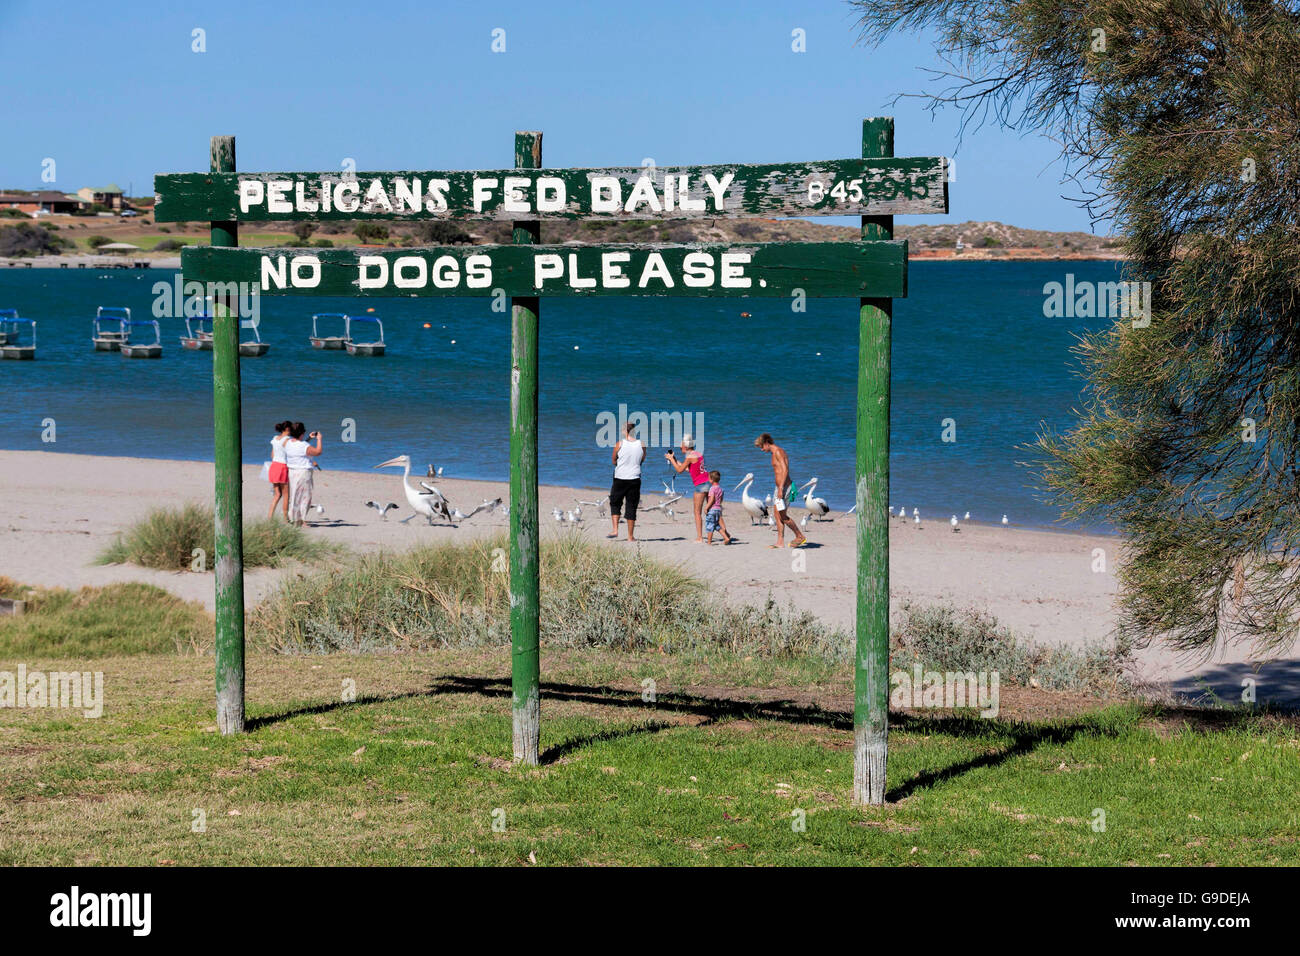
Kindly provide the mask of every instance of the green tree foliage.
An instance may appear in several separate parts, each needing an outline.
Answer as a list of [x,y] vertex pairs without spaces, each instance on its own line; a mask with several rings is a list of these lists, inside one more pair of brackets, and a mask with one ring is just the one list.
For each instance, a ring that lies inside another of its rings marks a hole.
[[291,231],[300,244],[307,245],[308,241],[317,228],[317,224],[309,221],[302,221],[294,224]]
[[1121,582],[1120,629],[1139,642],[1158,637],[1208,654],[1222,642],[1248,641],[1260,649],[1282,650],[1295,644],[1300,606],[1300,194],[1300,8],[1296,0],[1023,0],[1011,4],[959,0],[886,0],[856,3],[865,38],[877,40],[898,29],[933,28],[950,66],[931,104],[952,103],[965,110],[965,119],[1043,131],[1061,140],[1068,171],[1084,188],[1083,200],[1096,220],[1110,220],[1125,235],[1129,280],[1152,283],[1151,324],[1125,317],[1077,346],[1089,383],[1079,422],[1064,434],[1045,432],[1039,438],[1044,481],[1069,516],[1109,518],[1126,536]]

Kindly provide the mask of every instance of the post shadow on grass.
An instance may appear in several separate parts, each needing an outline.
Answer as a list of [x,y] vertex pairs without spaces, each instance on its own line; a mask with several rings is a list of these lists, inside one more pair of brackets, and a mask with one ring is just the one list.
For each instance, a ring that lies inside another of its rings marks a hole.
[[[696,715],[705,718],[696,727],[709,725],[725,719],[766,720],[822,726],[850,732],[853,726],[852,712],[829,711],[815,704],[802,704],[788,700],[753,701],[675,693],[660,694],[652,705],[642,700],[639,691],[550,682],[542,682],[543,699],[639,709],[651,708]],[[1036,727],[963,716],[922,717],[890,711],[890,724],[896,729],[963,737],[1010,736],[1010,746],[932,771],[926,771],[886,793],[888,803],[900,800],[916,792],[982,767],[996,766],[1010,759],[1030,753],[1042,744],[1067,743],[1082,731],[1113,735],[1118,731],[1084,720],[1058,726]],[[430,694],[470,694],[482,696],[509,697],[511,693],[509,679],[481,677],[446,677],[432,686]],[[675,725],[659,724],[602,732],[573,739],[561,745],[564,755],[601,741],[668,729]],[[551,749],[542,754],[541,763],[552,763],[559,757]]]
[[[961,715],[932,716],[890,711],[890,728],[901,731],[966,738],[991,737],[1010,738],[1002,748],[921,773],[885,792],[887,802],[896,802],[977,769],[998,766],[1009,760],[1030,754],[1042,745],[1066,744],[1082,733],[1117,736],[1120,727],[1086,718],[1041,726]],[[852,731],[853,723],[851,711],[838,711],[786,699],[752,700],[671,692],[659,694],[653,704],[642,700],[639,690],[554,682],[541,682],[543,699],[640,710],[654,709],[703,717],[694,727],[708,726],[724,720],[766,720]],[[511,696],[510,678],[445,676],[436,679],[427,689],[396,694],[363,696],[352,702],[336,701],[306,706],[249,719],[245,727],[250,731],[301,716],[325,713],[361,705],[456,694],[506,698]],[[1241,709],[1200,710],[1195,708],[1154,706],[1149,709],[1150,715],[1168,723],[1186,724],[1197,730],[1230,730],[1256,719],[1260,713]],[[541,754],[541,764],[552,764],[570,754],[600,742],[658,733],[682,725],[650,720],[637,725],[578,736],[550,748]]]
[[245,718],[245,730],[249,732],[302,716],[325,714],[341,709],[356,707],[361,705],[384,703],[431,696],[431,692],[422,690],[386,695],[363,695],[350,702],[340,700],[297,707],[275,713]]

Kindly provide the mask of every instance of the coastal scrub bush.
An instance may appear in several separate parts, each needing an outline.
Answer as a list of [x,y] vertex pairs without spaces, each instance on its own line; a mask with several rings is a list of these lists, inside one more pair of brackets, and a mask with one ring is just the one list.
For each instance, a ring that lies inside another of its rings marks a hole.
[[11,207],[0,208],[0,218],[11,218],[24,219],[28,218],[28,214],[19,209]]
[[[192,570],[196,548],[204,553],[204,570],[211,570],[215,554],[213,509],[192,503],[180,507],[155,509],[121,535],[96,559],[99,564],[128,563],[165,570]],[[322,560],[338,550],[324,542],[313,539],[301,529],[278,520],[262,519],[244,524],[243,557],[245,567],[279,567],[291,560],[307,562]]]
[[197,602],[187,602],[155,586],[137,582],[114,583],[103,587],[85,587],[78,590],[27,588],[7,579],[0,579],[0,596],[24,598],[28,603],[22,616],[0,618],[0,658],[69,657],[80,659],[119,655],[168,653],[188,651],[201,652],[211,647],[213,639],[213,620]]
[[43,255],[57,255],[67,245],[67,241],[45,229],[31,223],[20,223],[16,225],[0,229],[0,256],[13,257],[23,257]]
[[155,244],[154,251],[164,252],[165,251],[173,251],[183,249],[185,245],[182,241],[172,238],[169,238],[161,240]]
[[1036,686],[1056,690],[1078,690],[1109,697],[1132,689],[1126,672],[1132,659],[1132,647],[1124,641],[1111,647],[1090,643],[1080,649],[1045,645],[1026,640],[1000,624],[992,615],[972,608],[958,609],[943,605],[902,606],[902,622],[892,632],[892,669],[906,669],[917,663],[934,670],[998,672],[1001,680],[1022,686]]
[[[374,553],[358,556],[341,569],[297,575],[286,581],[249,615],[252,636],[262,646],[285,653],[503,646],[509,643],[509,578],[504,537],[461,544],[431,545],[400,554]],[[725,651],[773,657],[811,656],[844,663],[851,655],[851,639],[805,612],[778,608],[772,600],[763,608],[730,606],[704,583],[678,569],[632,553],[612,552],[573,535],[543,543],[541,551],[541,642],[552,647],[600,647],[614,650]]]
[[111,238],[98,234],[86,237],[86,243],[90,248],[95,249],[112,242]]
[[416,223],[412,234],[421,242],[440,245],[463,244],[472,242],[470,234],[454,223],[440,220],[427,220]]
[[389,239],[390,232],[387,226],[379,223],[361,222],[354,227],[353,231],[360,243],[374,243]]

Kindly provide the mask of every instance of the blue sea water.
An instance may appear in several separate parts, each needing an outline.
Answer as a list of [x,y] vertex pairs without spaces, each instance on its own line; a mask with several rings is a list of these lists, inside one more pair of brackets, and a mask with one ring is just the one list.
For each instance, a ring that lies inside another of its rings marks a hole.
[[[543,483],[607,487],[610,450],[596,446],[601,414],[682,412],[703,423],[701,448],[728,488],[749,470],[766,486],[771,466],[751,441],[766,430],[789,450],[796,481],[819,477],[818,492],[838,511],[853,501],[857,350],[857,300],[809,299],[805,313],[793,313],[788,301],[764,299],[555,299],[543,299],[541,315],[540,478]],[[1040,498],[1025,448],[1043,424],[1061,429],[1070,423],[1084,384],[1069,350],[1078,334],[1107,320],[1044,318],[1043,285],[1050,281],[1115,281],[1122,265],[1109,262],[917,262],[910,264],[909,297],[894,304],[891,502],[940,520],[969,510],[975,520],[997,521],[1005,513],[1016,526],[1053,526],[1059,515]],[[405,452],[420,466],[434,461],[454,477],[505,480],[508,470],[510,320],[486,299],[335,299],[263,298],[261,335],[271,346],[267,357],[242,361],[245,461],[261,463],[274,421],[297,418],[325,433],[324,466],[360,470]],[[0,306],[38,320],[38,360],[0,363],[0,448],[211,461],[213,443],[210,353],[182,351],[183,320],[162,318],[164,357],[154,362],[91,350],[91,319],[97,305],[130,307],[136,317],[151,317],[155,283],[172,281],[173,270],[0,270]],[[383,319],[389,354],[370,359],[311,349],[310,313],[372,307]],[[660,454],[651,451],[645,475],[648,489],[670,476]],[[42,420],[56,420],[57,442],[42,443]],[[355,443],[340,442],[343,419],[355,420]],[[940,440],[948,418],[956,423],[956,442]]]

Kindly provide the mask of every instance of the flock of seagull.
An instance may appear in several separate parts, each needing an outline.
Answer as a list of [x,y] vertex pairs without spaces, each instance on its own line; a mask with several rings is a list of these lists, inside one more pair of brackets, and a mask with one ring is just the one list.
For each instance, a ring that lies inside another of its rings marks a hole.
[[[900,518],[904,522],[908,520],[907,507],[901,507],[897,509],[893,506],[889,506],[889,514]],[[954,533],[960,532],[960,526],[961,522],[954,513],[949,522],[951,528]],[[922,524],[918,509],[914,507],[912,511],[912,520],[915,527],[920,528]],[[1010,524],[1008,516],[1004,514],[1001,518],[1001,525],[1006,526]],[[963,520],[971,521],[971,512],[965,511]]]
[[[410,483],[411,458],[404,454],[375,466],[375,468],[401,467],[403,492],[412,514],[400,521],[404,523],[422,515],[431,526],[437,519],[453,526],[478,514],[499,512],[508,518],[510,508],[500,497],[484,500],[468,512],[452,506],[448,498],[434,483],[442,477],[443,470],[430,464],[424,480],[417,480],[418,488]],[[751,526],[763,524],[774,526],[771,492],[762,500],[749,493],[756,476],[752,472],[746,474],[732,490],[741,492],[740,505],[751,517]],[[803,504],[807,512],[799,523],[805,529],[810,521],[835,520],[827,517],[831,510],[825,500],[815,494],[819,479],[814,477],[798,487],[796,491],[804,491]],[[575,506],[572,510],[552,509],[552,518],[557,524],[576,526],[584,520],[583,506],[594,508],[600,518],[608,517],[608,500],[591,501],[575,498]],[[685,496],[675,491],[675,476],[671,482],[663,482],[663,500],[657,504],[640,508],[642,512],[659,511],[671,520],[677,513],[673,506]],[[386,521],[388,512],[399,507],[398,503],[367,500],[364,505],[373,509]],[[908,508],[889,506],[889,514],[907,522]],[[918,508],[911,508],[912,523],[919,529],[922,524]],[[961,522],[954,513],[949,522],[953,533],[959,532]],[[1003,526],[1010,524],[1006,514],[1000,519]],[[971,520],[971,513],[967,510],[962,520]],[[843,514],[852,515],[856,509],[855,505]]]

